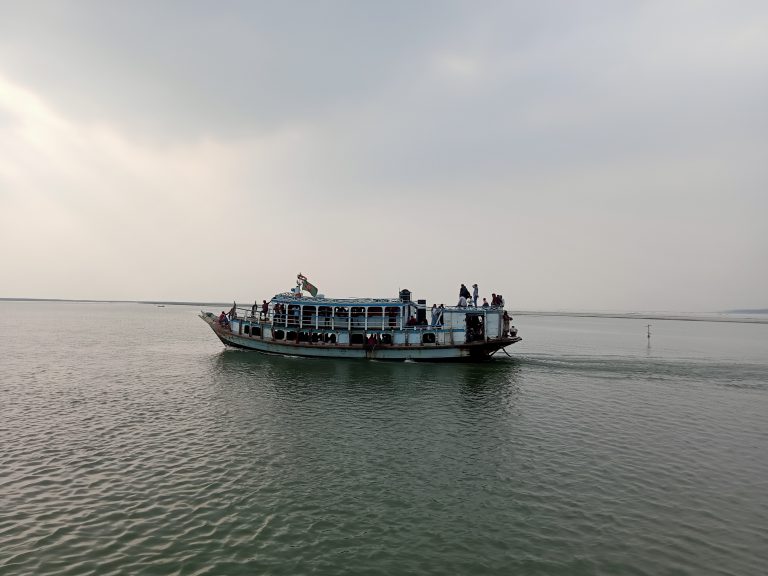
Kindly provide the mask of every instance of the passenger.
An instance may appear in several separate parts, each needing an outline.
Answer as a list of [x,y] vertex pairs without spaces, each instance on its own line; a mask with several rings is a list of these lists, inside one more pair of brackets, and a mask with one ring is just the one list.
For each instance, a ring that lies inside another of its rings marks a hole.
[[492,297],[491,306],[494,307],[498,306],[498,296],[494,293],[492,293]]
[[268,304],[266,300],[263,300],[263,301],[261,309],[261,314],[262,318],[266,320],[268,317]]
[[479,289],[477,283],[473,284],[473,290],[472,295],[473,305],[476,309],[479,293]]
[[431,326],[436,327],[439,316],[439,311],[436,304],[433,304],[431,311]]
[[468,299],[472,296],[469,291],[466,287],[465,284],[461,283],[460,291],[459,296]]
[[417,324],[417,320],[415,314],[413,314],[408,320],[406,324],[408,326],[416,326]]
[[251,318],[255,318],[256,317],[256,313],[258,309],[258,304],[256,299],[251,309]]
[[489,304],[486,298],[483,298],[482,308],[488,308],[489,306]]
[[232,320],[237,319],[237,316],[236,303],[233,303],[233,307],[232,307],[227,315],[231,321]]
[[498,305],[503,308],[505,304],[503,296],[500,294],[498,294],[497,297],[498,301]]
[[510,333],[510,322],[512,318],[507,311],[504,311],[503,316],[503,328],[502,337],[507,337]]
[[458,304],[456,305],[459,307],[467,307],[467,299],[466,297],[462,295],[459,300]]
[[221,326],[225,326],[229,325],[229,320],[228,320],[226,312],[222,311],[218,319],[218,321]]
[[438,321],[437,325],[439,326],[443,326],[443,321],[444,305],[441,303],[438,308],[439,313],[438,316]]

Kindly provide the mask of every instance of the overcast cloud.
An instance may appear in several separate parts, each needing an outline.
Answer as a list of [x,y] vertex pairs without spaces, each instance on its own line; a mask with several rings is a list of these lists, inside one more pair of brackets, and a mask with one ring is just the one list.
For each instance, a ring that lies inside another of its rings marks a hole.
[[389,295],[406,286],[427,299],[455,303],[459,283],[478,283],[485,294],[501,291],[512,309],[707,311],[768,305],[768,4],[762,1],[530,2],[0,2],[0,297],[253,301],[290,287],[301,271],[327,295]]

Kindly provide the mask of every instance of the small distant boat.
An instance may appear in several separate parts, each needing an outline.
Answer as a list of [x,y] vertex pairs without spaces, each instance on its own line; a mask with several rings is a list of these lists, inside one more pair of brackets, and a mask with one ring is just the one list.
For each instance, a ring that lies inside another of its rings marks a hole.
[[[428,311],[426,300],[412,301],[410,290],[401,290],[397,298],[328,298],[317,295],[317,289],[299,274],[296,288],[272,297],[264,311],[261,305],[245,308],[234,305],[228,313],[201,312],[200,316],[226,346],[273,354],[309,357],[428,361],[452,360],[476,361],[488,359],[500,350],[522,340],[502,306],[479,307],[463,306],[437,308],[434,315]],[[306,290],[311,296],[302,295]]]
[[158,305],[156,306],[158,307],[165,307],[165,305],[160,304]]

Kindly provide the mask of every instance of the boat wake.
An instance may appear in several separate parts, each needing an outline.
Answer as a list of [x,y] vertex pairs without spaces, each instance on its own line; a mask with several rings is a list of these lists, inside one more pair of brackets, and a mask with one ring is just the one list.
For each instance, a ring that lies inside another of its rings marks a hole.
[[759,364],[701,360],[697,359],[675,359],[579,356],[556,356],[532,354],[499,359],[502,363],[514,363],[520,367],[537,371],[561,374],[565,373],[599,378],[616,379],[641,379],[651,381],[662,381],[677,382],[684,381],[707,382],[719,385],[747,389],[768,390],[768,368]]

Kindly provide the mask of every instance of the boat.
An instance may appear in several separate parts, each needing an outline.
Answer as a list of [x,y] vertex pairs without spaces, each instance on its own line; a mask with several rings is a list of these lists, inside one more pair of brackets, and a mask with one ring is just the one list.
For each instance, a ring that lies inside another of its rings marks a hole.
[[490,359],[496,352],[522,340],[503,305],[476,307],[471,305],[428,308],[426,300],[413,300],[409,289],[400,290],[397,297],[373,298],[328,298],[317,293],[317,289],[299,273],[296,287],[274,296],[270,301],[248,307],[239,307],[235,302],[228,313],[215,314],[203,311],[199,314],[225,346],[271,354],[321,358],[347,358],[402,361],[478,361]]

